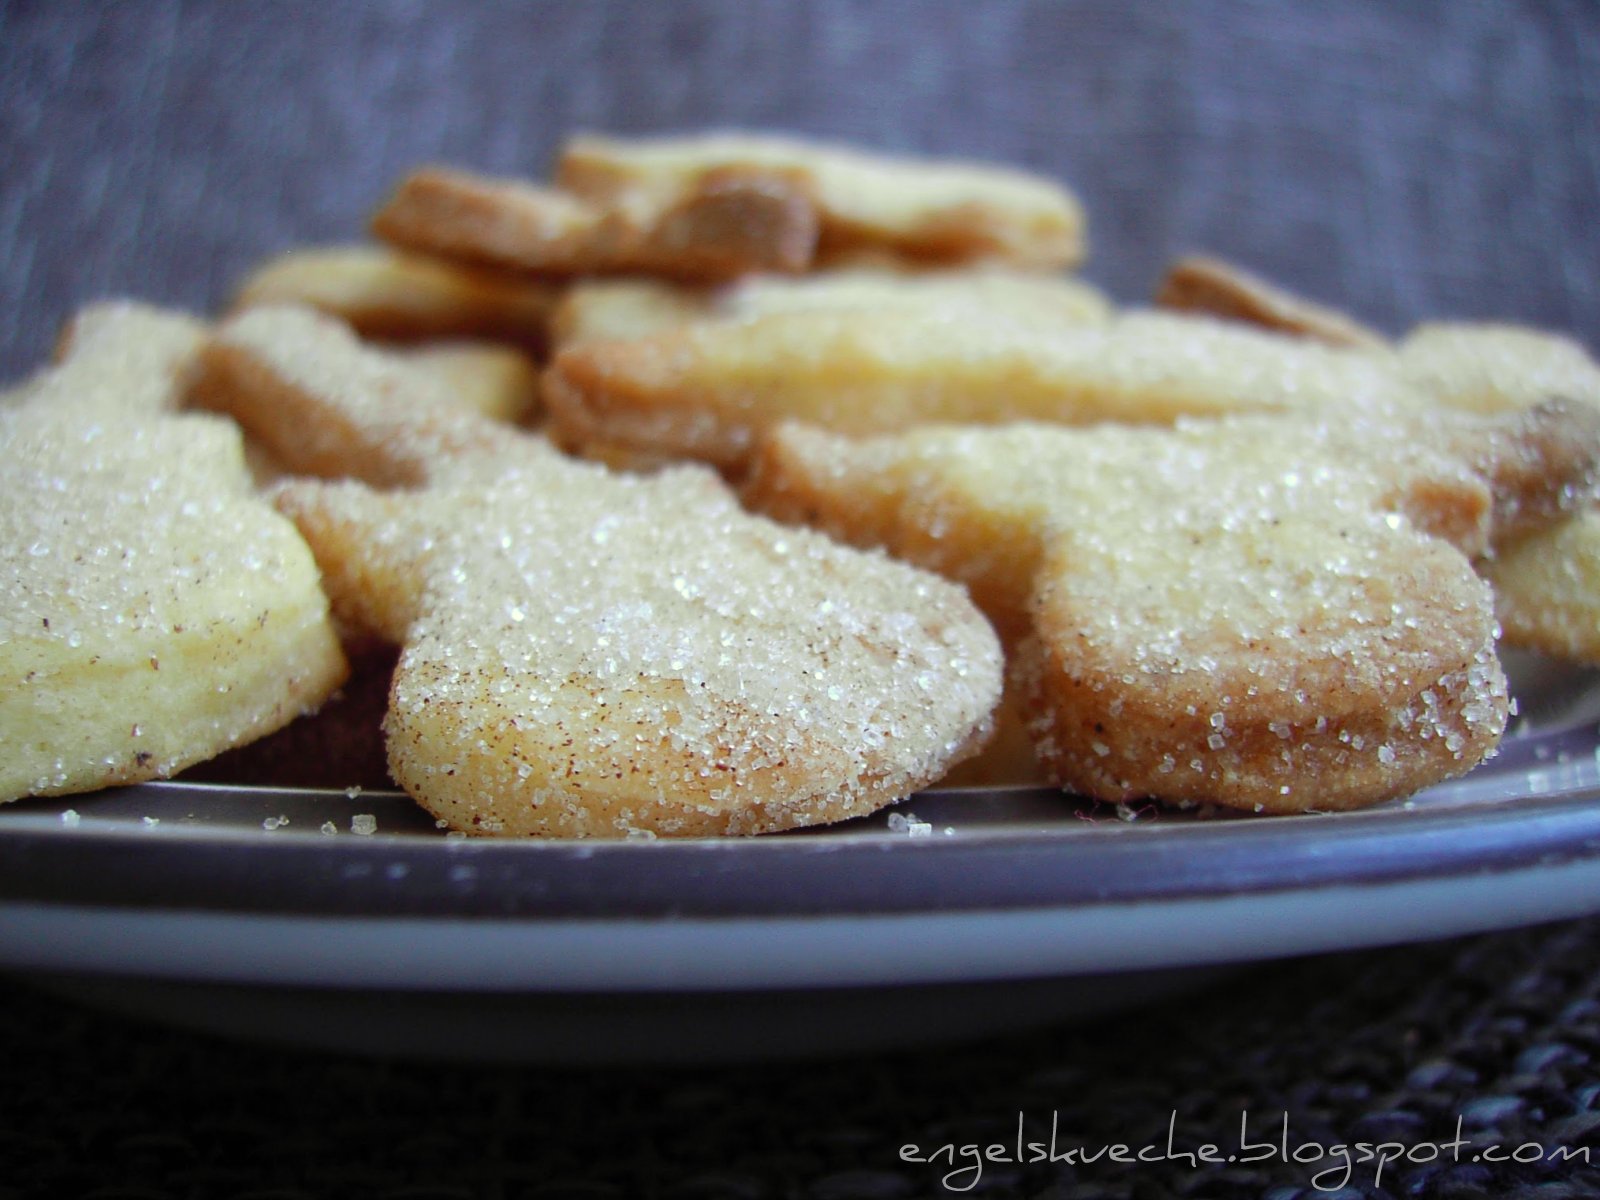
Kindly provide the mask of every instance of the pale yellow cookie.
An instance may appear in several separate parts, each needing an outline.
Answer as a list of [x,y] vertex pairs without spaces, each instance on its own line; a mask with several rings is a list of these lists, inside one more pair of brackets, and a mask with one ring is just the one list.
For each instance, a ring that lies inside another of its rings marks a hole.
[[690,288],[652,280],[602,280],[575,283],[558,305],[552,318],[552,342],[558,349],[578,343],[639,338],[701,320],[740,320],[786,312],[829,310],[874,311],[889,308],[927,312],[957,323],[969,312],[1000,313],[1045,324],[1095,324],[1110,319],[1111,303],[1093,286],[1072,277],[987,270],[932,270],[919,272],[850,269],[798,277],[757,275],[720,288]]
[[1402,373],[1415,386],[1452,408],[1483,413],[1497,413],[1523,409],[1555,395],[1600,407],[1600,365],[1573,339],[1529,328],[1503,325],[1443,322],[1422,324],[1408,334],[1396,348]]
[[8,600],[0,609],[0,799],[84,791],[114,784],[159,778],[276,729],[324,700],[344,678],[345,666],[312,557],[292,526],[255,495],[236,427],[212,417],[165,415],[176,398],[175,368],[198,343],[197,323],[177,315],[102,307],[86,312],[67,341],[62,364],[35,379],[28,399],[0,413],[0,550]]
[[1492,598],[1470,563],[1506,532],[1523,529],[1592,493],[1600,418],[1584,406],[1556,405],[1493,421],[1456,414],[1347,414],[1337,419],[1250,417],[1183,424],[1175,430],[1030,426],[991,429],[934,427],[859,441],[791,425],[772,438],[759,461],[747,496],[762,508],[895,553],[963,581],[1016,647],[1014,673],[1028,699],[1038,755],[1060,785],[1109,801],[1146,796],[1270,811],[1356,807],[1409,792],[1470,768],[1495,746],[1505,718],[1504,682],[1495,655]]
[[1586,664],[1600,665],[1600,512],[1589,510],[1547,529],[1536,531],[1502,548],[1482,566],[1495,591],[1497,613],[1507,644]]
[[485,341],[448,340],[427,342],[411,347],[395,347],[393,353],[443,383],[455,403],[486,418],[513,424],[527,424],[535,419],[539,406],[539,369],[525,353],[513,347]]
[[781,174],[722,171],[705,174],[684,192],[657,199],[594,203],[561,191],[516,180],[497,179],[456,170],[425,168],[405,178],[371,221],[374,234],[401,248],[471,265],[560,276],[595,273],[646,272],[687,279],[726,279],[757,270],[794,271],[806,269],[815,253],[817,218],[808,198]]
[[30,402],[132,415],[156,413],[174,408],[180,403],[183,379],[206,337],[206,325],[189,315],[126,300],[110,300],[89,305],[76,314],[63,331],[56,349],[56,362],[0,395],[0,407]]
[[304,310],[260,309],[227,322],[203,360],[200,389],[210,405],[236,414],[304,470],[426,487],[386,493],[358,484],[287,483],[275,494],[314,548],[337,613],[353,628],[403,644],[386,730],[391,774],[438,818],[469,832],[559,836],[687,835],[764,832],[870,812],[939,777],[984,741],[1000,687],[1001,659],[994,633],[960,588],[918,570],[747,514],[709,471],[683,467],[644,479],[565,459],[540,439],[441,403],[406,364],[362,346],[333,320]]
[[545,344],[547,318],[560,290],[557,286],[501,273],[476,269],[381,247],[360,244],[296,249],[277,256],[260,265],[240,287],[233,301],[235,309],[264,305],[307,305],[338,317],[368,338],[404,340],[483,338],[539,348]]
[[290,484],[278,496],[315,548],[334,598],[356,589],[378,632],[404,643],[386,722],[390,772],[425,808],[458,830],[518,836],[691,836],[756,833],[833,821],[873,811],[934,780],[981,742],[999,692],[1000,658],[993,634],[959,589],[911,568],[748,516],[709,473],[681,469],[647,479],[570,466],[555,475],[532,471],[480,485],[384,495],[357,485]]
[[696,322],[647,337],[577,344],[559,352],[546,376],[544,399],[558,435],[578,441],[595,439],[737,467],[763,432],[787,420],[801,420],[854,435],[902,430],[933,421],[999,423],[1014,421],[1170,423],[1179,417],[1423,404],[1427,399],[1398,375],[1386,359],[1203,318],[1139,311],[1102,322],[1024,320],[1005,308],[886,306],[873,309],[802,309],[732,321]]
[[201,355],[190,389],[191,403],[231,414],[287,470],[303,474],[359,478],[383,486],[414,484],[429,480],[437,466],[468,453],[487,459],[505,452],[556,455],[542,440],[512,432],[504,424],[463,407],[438,373],[422,368],[402,355],[363,345],[343,323],[305,307],[251,308],[222,323]]
[[818,214],[822,252],[884,251],[902,258],[960,262],[997,259],[1046,270],[1076,264],[1084,254],[1084,217],[1077,199],[1060,184],[1022,171],[990,164],[881,154],[773,135],[713,133],[691,136],[630,139],[582,135],[569,141],[557,161],[556,178],[561,187],[598,202],[659,202],[697,187],[705,177],[728,170],[783,179],[810,199]]

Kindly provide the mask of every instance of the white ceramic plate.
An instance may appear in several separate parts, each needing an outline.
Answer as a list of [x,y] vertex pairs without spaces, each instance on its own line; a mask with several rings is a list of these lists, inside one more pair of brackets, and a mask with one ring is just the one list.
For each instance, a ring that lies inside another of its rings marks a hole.
[[[1594,675],[1517,662],[1512,672],[1522,711],[1499,756],[1463,779],[1363,813],[1280,818],[1121,815],[1036,789],[926,792],[898,808],[918,821],[909,831],[883,815],[826,829],[757,839],[596,843],[448,839],[402,795],[157,784],[0,809],[0,967],[47,975],[75,994],[193,1024],[324,1044],[451,1055],[583,1059],[755,1054],[849,1048],[968,1033],[1125,1003],[1208,966],[1461,934],[1600,912],[1600,684]],[[373,834],[351,832],[358,813],[376,819]]]

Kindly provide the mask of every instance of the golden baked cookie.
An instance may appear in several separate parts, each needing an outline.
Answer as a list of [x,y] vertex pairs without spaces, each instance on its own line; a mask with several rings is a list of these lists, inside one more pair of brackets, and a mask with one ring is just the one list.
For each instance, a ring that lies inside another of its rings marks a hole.
[[233,300],[234,310],[263,305],[306,305],[340,318],[365,337],[384,340],[483,339],[508,342],[538,351],[545,346],[548,315],[560,292],[559,286],[504,273],[482,270],[374,245],[352,245],[298,248],[263,262],[240,286]]
[[342,681],[346,670],[313,559],[294,527],[257,496],[245,465],[238,428],[214,417],[164,414],[177,397],[178,365],[198,342],[196,322],[136,308],[91,309],[75,326],[61,364],[32,380],[25,400],[0,412],[0,550],[7,600],[0,612],[0,799],[73,792],[161,777],[271,731],[319,705]]
[[604,837],[764,832],[869,813],[938,778],[986,738],[1003,668],[996,636],[960,588],[914,568],[750,515],[710,471],[682,467],[645,479],[566,459],[536,437],[439,403],[402,361],[364,347],[334,321],[305,310],[259,309],[226,322],[203,361],[200,389],[209,405],[235,414],[304,470],[414,488],[383,492],[361,483],[288,482],[275,495],[313,547],[335,609],[352,628],[403,644],[386,725],[390,774],[425,807],[457,830],[515,835]]
[[1412,791],[1470,768],[1497,744],[1507,709],[1491,595],[1471,564],[1497,540],[1546,522],[1592,493],[1600,436],[1600,415],[1584,406],[1556,404],[1495,420],[1448,413],[1348,415],[1338,420],[1268,417],[1185,423],[1176,428],[934,427],[858,441],[793,425],[778,432],[763,450],[746,496],[764,510],[891,552],[965,582],[1014,648],[1013,673],[1026,696],[1037,750],[1057,784],[1105,800],[1155,797],[1279,812],[1356,807]]
[[559,435],[699,458],[723,466],[738,467],[764,432],[787,420],[805,421],[851,435],[897,431],[928,423],[1017,421],[1170,423],[1181,416],[1214,416],[1253,411],[1304,411],[1324,407],[1421,405],[1427,400],[1383,359],[1206,318],[1149,312],[1126,313],[1104,322],[1021,319],[1011,310],[964,307],[957,310],[900,306],[868,310],[821,308],[774,313],[745,320],[694,323],[646,337],[572,345],[558,353],[546,375],[544,399]]

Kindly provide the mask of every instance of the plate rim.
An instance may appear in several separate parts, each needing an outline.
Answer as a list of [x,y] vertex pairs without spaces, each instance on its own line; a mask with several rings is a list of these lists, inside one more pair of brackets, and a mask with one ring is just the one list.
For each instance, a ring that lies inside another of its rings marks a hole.
[[[106,823],[0,826],[0,904],[53,904],[149,911],[348,917],[491,917],[526,920],[861,916],[906,913],[996,912],[1293,892],[1312,888],[1468,877],[1600,859],[1600,787],[1592,786],[1477,805],[1385,809],[1287,818],[1132,822],[1105,820],[1051,829],[977,826],[949,836],[910,837],[876,828],[818,836],[637,841],[522,841],[385,835],[325,837],[314,833]],[[124,800],[151,792],[169,801],[192,793],[198,785],[167,784],[120,790]],[[259,797],[264,806],[283,791],[267,789]]]

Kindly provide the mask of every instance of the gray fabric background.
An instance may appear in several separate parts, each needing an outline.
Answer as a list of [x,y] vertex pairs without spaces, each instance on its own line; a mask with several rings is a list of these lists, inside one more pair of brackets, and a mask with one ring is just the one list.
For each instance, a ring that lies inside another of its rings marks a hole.
[[45,353],[57,325],[83,300],[118,292],[202,309],[215,304],[259,256],[299,243],[352,238],[392,181],[422,159],[505,172],[539,173],[563,135],[576,128],[633,132],[724,126],[780,128],[887,148],[996,158],[1062,176],[1083,194],[1091,216],[1091,276],[1127,302],[1145,298],[1171,254],[1202,248],[1222,253],[1394,331],[1428,315],[1510,319],[1556,327],[1600,343],[1600,6],[1578,0],[1489,3],[1274,3],[1267,0],[1065,3],[793,3],[696,0],[687,3],[147,2],[100,4],[0,1],[0,374],[14,377]]

